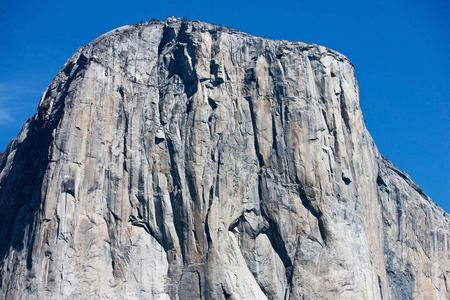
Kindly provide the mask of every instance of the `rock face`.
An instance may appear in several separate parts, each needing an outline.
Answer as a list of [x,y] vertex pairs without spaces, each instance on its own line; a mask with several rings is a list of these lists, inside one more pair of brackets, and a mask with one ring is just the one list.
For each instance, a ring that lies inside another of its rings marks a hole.
[[230,29],[194,21],[182,22],[167,22],[127,26],[111,31],[78,50],[67,62],[43,95],[36,114],[27,121],[18,137],[12,141],[0,163],[0,299],[450,299],[450,217],[401,171],[379,153],[364,124],[353,66],[346,57],[326,47],[295,42],[266,40]]

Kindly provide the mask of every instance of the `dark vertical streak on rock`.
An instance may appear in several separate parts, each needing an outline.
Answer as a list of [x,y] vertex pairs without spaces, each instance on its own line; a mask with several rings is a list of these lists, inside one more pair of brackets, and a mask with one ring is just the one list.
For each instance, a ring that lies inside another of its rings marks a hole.
[[329,125],[327,115],[326,117],[326,113],[324,109],[320,110],[322,111],[322,115],[324,119],[326,125],[329,133],[333,132],[332,131],[332,130]]
[[175,228],[180,243],[180,247],[182,252],[183,260],[184,260],[186,256],[184,244],[185,244],[184,236],[184,232],[183,228],[188,225],[185,222],[185,216],[183,212],[184,208],[183,205],[183,201],[181,192],[183,188],[180,177],[179,176],[179,172],[175,157],[175,152],[174,145],[169,137],[167,140],[167,147],[169,152],[170,164],[170,171],[172,182],[172,187],[170,190],[170,198],[173,211],[173,216]]
[[205,218],[205,231],[208,243],[208,245],[210,245],[212,241],[211,236],[209,230],[209,225],[208,223],[209,215],[211,211],[211,207],[213,203],[214,193],[214,188],[212,187],[211,186],[209,194],[209,198],[208,209]]
[[33,221],[33,223],[29,225],[28,232],[28,237],[31,237],[28,242],[27,249],[28,250],[27,257],[27,261],[26,265],[28,270],[30,270],[32,267],[33,246],[34,245],[35,237],[35,228],[37,228],[37,221],[36,217]]
[[187,187],[189,192],[192,205],[192,211],[187,213],[193,213],[192,220],[193,218],[193,228],[186,227],[187,230],[193,230],[198,252],[199,250],[202,255],[203,234],[202,225],[202,206],[203,204],[201,200],[200,191],[197,190],[194,179],[195,175],[189,164],[188,164],[185,170],[186,174]]
[[378,274],[378,284],[380,295],[381,300],[383,300],[384,299],[383,295],[382,282],[381,278]]
[[261,168],[265,165],[264,160],[260,152],[257,134],[257,127],[255,113],[253,106],[252,100],[250,97],[246,97],[244,98],[248,101],[250,110],[252,123],[253,129],[253,134],[255,149],[259,164],[260,169]]
[[158,232],[158,233],[159,240],[158,241],[162,246],[166,252],[173,248],[173,241],[169,241],[167,234],[165,230],[165,226],[164,213],[162,205],[163,199],[162,191],[158,188],[157,191],[157,196],[154,202],[155,208],[155,216],[157,228],[154,230]]
[[275,117],[272,113],[271,118],[272,116],[272,134],[273,138],[272,147],[275,151],[276,157],[279,157],[280,155],[277,143],[277,137],[276,124]]
[[340,86],[341,92],[339,96],[341,113],[342,117],[343,120],[346,127],[350,132],[351,129],[350,122],[350,118],[347,105],[345,101],[344,94],[344,90],[342,86],[342,82],[340,82]]

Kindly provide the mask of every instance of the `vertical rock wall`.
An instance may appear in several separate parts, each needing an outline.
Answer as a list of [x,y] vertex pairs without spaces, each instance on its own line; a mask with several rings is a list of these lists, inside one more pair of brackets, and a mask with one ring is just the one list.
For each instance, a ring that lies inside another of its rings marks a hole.
[[450,299],[449,218],[408,176],[379,154],[364,124],[353,66],[343,55],[321,46],[263,39],[233,30],[194,21],[121,27],[100,37],[78,51],[64,66],[42,97],[37,114],[28,120],[19,136],[12,141],[0,163],[0,296],[6,299],[298,299]]

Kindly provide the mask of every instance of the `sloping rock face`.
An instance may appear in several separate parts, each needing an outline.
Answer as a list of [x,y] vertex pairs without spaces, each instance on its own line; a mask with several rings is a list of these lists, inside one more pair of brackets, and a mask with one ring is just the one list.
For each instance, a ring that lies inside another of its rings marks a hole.
[[98,38],[71,57],[43,95],[36,114],[27,121],[18,137],[12,141],[0,163],[0,299],[450,299],[449,216],[401,171],[380,155],[364,124],[353,66],[343,55],[321,46],[263,39],[222,27],[193,21],[156,23],[122,27]]

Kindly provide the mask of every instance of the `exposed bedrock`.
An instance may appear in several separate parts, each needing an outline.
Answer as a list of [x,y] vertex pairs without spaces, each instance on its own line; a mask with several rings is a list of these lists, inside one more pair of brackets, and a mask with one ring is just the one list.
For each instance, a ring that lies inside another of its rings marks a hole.
[[156,23],[122,27],[104,35],[78,50],[67,62],[43,95],[36,114],[27,121],[18,137],[11,142],[0,162],[0,299],[450,299],[449,218],[411,179],[380,154],[364,124],[353,66],[345,56],[322,46],[259,38],[227,28],[192,21]]

